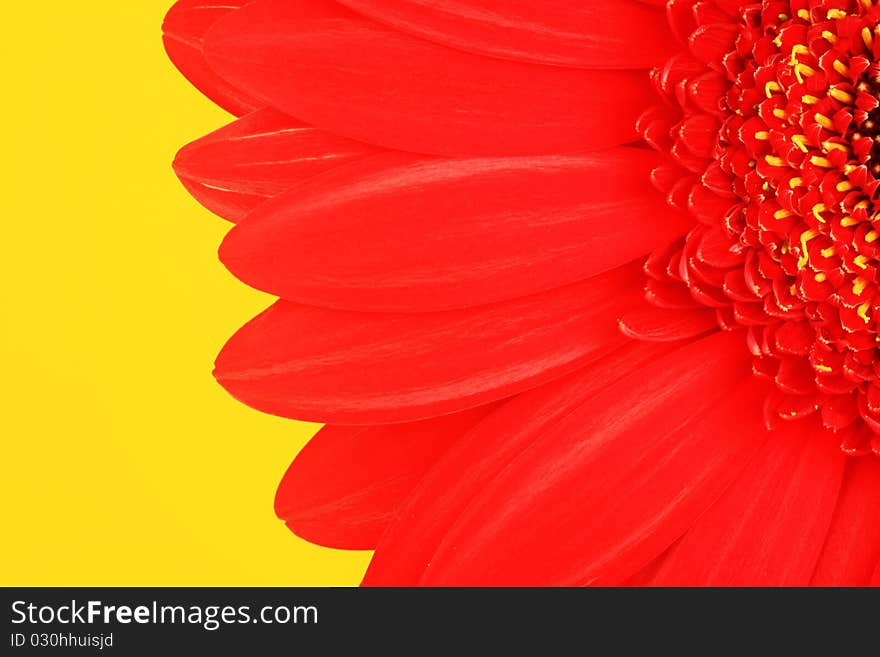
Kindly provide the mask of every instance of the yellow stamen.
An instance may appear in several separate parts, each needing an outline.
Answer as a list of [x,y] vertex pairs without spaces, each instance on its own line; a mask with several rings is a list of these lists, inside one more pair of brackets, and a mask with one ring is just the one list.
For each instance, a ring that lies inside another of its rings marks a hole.
[[828,247],[826,248],[821,250],[820,253],[824,258],[829,258],[834,255],[835,252],[834,247]]
[[849,181],[845,180],[838,183],[835,187],[837,191],[841,192],[845,192],[850,190],[854,187]]
[[807,139],[805,135],[796,134],[791,137],[791,141],[803,152],[808,152]]
[[758,140],[765,141],[769,139],[769,132],[767,131],[759,131],[755,133],[754,137]]
[[808,241],[816,237],[819,233],[811,229],[803,232],[800,237],[800,243],[802,248],[800,257],[797,264],[798,268],[801,269],[809,262],[809,255],[807,245]]
[[825,273],[821,272],[818,273],[814,275],[814,280],[817,282],[821,283],[827,280],[827,277]]
[[844,145],[826,140],[826,141],[822,142],[823,149],[827,152],[833,150],[841,150],[845,152],[848,150]]
[[821,215],[822,212],[826,211],[826,206],[822,203],[816,203],[812,208],[812,214],[818,221],[822,223],[826,223],[826,221]]
[[777,92],[781,91],[781,87],[776,81],[770,81],[765,84],[765,93],[768,99],[771,97],[773,92]]
[[830,20],[835,19],[842,19],[848,16],[847,12],[843,10],[834,8],[828,10],[826,17]]
[[793,213],[783,208],[778,210],[774,214],[774,219],[779,220],[786,218],[793,215]]
[[801,97],[801,101],[805,104],[811,105],[819,102],[819,99],[815,96],[806,94]]
[[772,111],[774,116],[780,119],[784,119],[787,118],[786,112],[782,109],[781,108],[777,108]]
[[867,27],[862,27],[861,34],[863,41],[868,49],[873,49],[873,36],[870,29]]
[[833,98],[837,100],[842,103],[850,104],[854,101],[854,97],[850,94],[837,87],[829,89],[829,95]]
[[811,20],[810,19],[809,13],[807,9],[799,9],[797,12],[797,16],[803,20],[807,21]]
[[820,372],[827,373],[829,373],[833,371],[831,367],[824,365],[820,364],[816,364],[815,366],[814,364],[814,369]]
[[840,60],[835,60],[833,64],[833,68],[840,74],[844,76],[848,75],[849,71],[848,67]]
[[866,324],[870,321],[867,315],[867,312],[870,307],[870,302],[866,301],[857,308],[857,313],[863,320]]
[[831,163],[827,158],[819,156],[811,156],[810,160],[812,164],[820,167],[827,168],[832,168],[833,165]]
[[841,226],[846,227],[851,227],[859,223],[857,220],[850,216],[846,216],[840,222]]
[[859,267],[863,269],[867,269],[868,265],[868,258],[865,256],[860,254],[854,258],[854,263]]
[[831,131],[834,127],[831,119],[824,115],[820,113],[815,113],[814,118],[817,123],[824,128]]
[[790,188],[794,189],[803,185],[803,179],[800,177],[795,176],[795,177],[790,178],[788,183]]
[[865,241],[868,243],[872,243],[878,239],[878,234],[876,231],[872,230],[867,233],[865,237]]
[[785,166],[785,162],[780,157],[772,155],[766,155],[764,159],[769,165],[777,167],[781,167]]

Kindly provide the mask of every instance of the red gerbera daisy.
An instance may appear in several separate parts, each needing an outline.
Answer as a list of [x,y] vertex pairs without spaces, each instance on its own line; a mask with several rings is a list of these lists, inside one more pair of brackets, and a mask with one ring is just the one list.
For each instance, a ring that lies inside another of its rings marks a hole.
[[214,101],[243,118],[181,149],[174,166],[183,183],[206,207],[236,223],[219,250],[222,261],[243,281],[281,298],[232,337],[216,361],[216,377],[232,395],[263,412],[328,423],[297,456],[279,487],[275,509],[295,533],[324,546],[376,550],[364,582],[373,585],[521,584],[865,585],[880,579],[880,362],[878,358],[880,187],[880,9],[870,0],[620,0],[612,5],[596,0],[276,0],[236,1],[180,0],[165,19],[165,47],[184,75]]

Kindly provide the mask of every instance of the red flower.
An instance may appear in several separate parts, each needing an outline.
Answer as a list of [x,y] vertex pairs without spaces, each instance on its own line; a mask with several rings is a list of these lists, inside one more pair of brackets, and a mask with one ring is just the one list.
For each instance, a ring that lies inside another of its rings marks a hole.
[[180,0],[165,19],[165,44],[176,65],[207,96],[243,118],[183,148],[174,163],[181,180],[202,204],[236,223],[219,250],[222,261],[243,281],[282,298],[233,336],[217,359],[215,376],[233,396],[266,413],[328,423],[296,458],[277,491],[276,510],[294,532],[318,544],[376,551],[365,584],[525,584],[865,585],[880,580],[880,394],[877,193],[880,164],[880,10],[867,0],[711,1],[586,0],[522,3],[505,0],[258,0],[252,3]]

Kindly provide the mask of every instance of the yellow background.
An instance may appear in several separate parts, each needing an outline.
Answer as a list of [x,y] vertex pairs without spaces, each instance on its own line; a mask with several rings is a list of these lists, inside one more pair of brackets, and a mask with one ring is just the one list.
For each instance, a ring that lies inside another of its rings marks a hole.
[[229,225],[200,208],[180,187],[169,166],[178,147],[231,119],[192,89],[164,56],[159,27],[171,0],[92,1],[4,4],[2,118],[2,235],[0,239],[0,356],[2,528],[0,578],[1,585],[352,585],[358,583],[370,554],[316,548],[293,536],[273,514],[272,501],[278,478],[316,427],[266,416],[234,402],[212,379],[212,359],[230,334],[271,300],[234,280],[216,259],[216,247]]

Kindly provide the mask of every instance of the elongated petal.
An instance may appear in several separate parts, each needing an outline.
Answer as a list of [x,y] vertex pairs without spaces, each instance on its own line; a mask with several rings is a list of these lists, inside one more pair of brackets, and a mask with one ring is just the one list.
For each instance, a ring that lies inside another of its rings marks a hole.
[[205,53],[212,68],[231,84],[244,89],[285,112],[337,134],[401,150],[449,155],[490,154],[538,154],[606,147],[635,140],[634,119],[654,98],[644,71],[593,71],[515,62],[466,53],[391,29],[327,0],[260,0],[219,20],[206,36]]
[[717,320],[713,311],[706,309],[666,309],[648,306],[643,306],[626,313],[619,323],[623,333],[635,339],[660,342],[673,341],[694,337],[707,333],[718,328]]
[[324,426],[296,457],[279,485],[275,500],[275,510],[293,532],[312,543],[342,549],[373,549],[382,533],[404,500],[425,473],[455,441],[487,415],[497,405],[490,405],[418,422],[370,427]]
[[375,147],[322,131],[267,107],[247,115],[183,147],[175,158],[174,169],[179,178],[196,199],[212,212],[232,221],[238,221],[263,202],[303,181],[336,167],[379,152]]
[[846,457],[827,433],[816,424],[807,422],[781,423],[758,453],[745,473],[693,527],[668,555],[653,583],[662,586],[802,586],[809,583],[828,530],[840,487]]
[[810,584],[818,586],[868,586],[875,566],[880,560],[880,460],[869,456],[850,460],[828,535]]
[[541,433],[605,387],[629,375],[645,363],[668,352],[669,347],[641,342],[631,342],[572,374],[515,397],[461,440],[430,470],[382,538],[364,579],[364,584],[370,586],[410,586],[418,583],[435,550],[472,498]]
[[664,11],[626,0],[617,0],[612,7],[604,0],[544,0],[532,3],[506,0],[434,0],[430,2],[416,0],[338,0],[343,4],[382,23],[454,48],[512,60],[596,69],[647,69],[662,63],[676,51],[670,36]]
[[326,310],[279,301],[235,333],[217,358],[215,372],[218,381],[237,399],[264,412],[300,419],[341,424],[380,424],[410,421],[453,412],[498,400],[568,373],[626,341],[616,328],[616,318],[638,292],[638,268],[635,263],[581,283],[507,302],[461,310],[415,314],[384,314]]
[[[751,380],[739,335],[717,334],[662,356],[588,398],[549,425],[505,434],[504,463],[478,472],[489,475],[475,486],[446,481],[458,516],[423,565],[422,584],[476,584],[533,585],[615,584],[626,580],[670,545],[738,474],[765,436],[758,402],[765,390]],[[463,454],[469,462],[494,461],[496,457],[470,442],[475,454]],[[386,576],[393,578],[395,566],[384,560]],[[401,512],[401,519],[412,517],[410,509]]]
[[362,160],[304,184],[258,209],[229,233],[220,250],[220,257],[234,274],[250,285],[293,301],[317,306],[369,311],[412,312],[467,307],[523,296],[582,280],[621,265],[684,233],[692,221],[686,214],[671,210],[652,188],[632,183],[645,178],[657,159],[649,149],[622,148],[583,155],[506,158],[428,159],[394,153]]
[[229,84],[209,68],[203,52],[203,36],[213,24],[222,17],[246,4],[248,0],[180,0],[168,10],[162,27],[164,47],[170,59],[189,82],[216,104],[235,115],[240,116],[259,108],[262,104],[249,94]]

